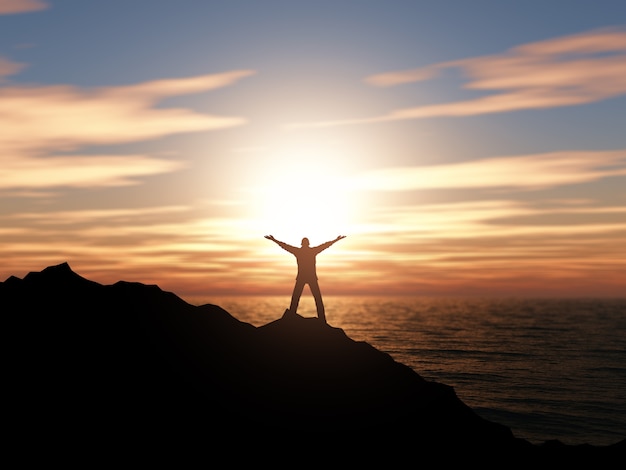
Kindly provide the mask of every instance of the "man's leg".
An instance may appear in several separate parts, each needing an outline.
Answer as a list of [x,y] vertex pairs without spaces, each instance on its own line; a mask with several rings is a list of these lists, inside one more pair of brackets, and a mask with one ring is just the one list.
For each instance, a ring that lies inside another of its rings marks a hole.
[[295,315],[297,312],[298,307],[300,298],[303,291],[304,285],[305,283],[299,280],[296,280],[293,291],[290,305],[289,310],[290,310],[290,314]]
[[315,301],[317,311],[317,315],[320,320],[326,323],[325,310],[318,282],[314,281],[309,283],[310,289]]

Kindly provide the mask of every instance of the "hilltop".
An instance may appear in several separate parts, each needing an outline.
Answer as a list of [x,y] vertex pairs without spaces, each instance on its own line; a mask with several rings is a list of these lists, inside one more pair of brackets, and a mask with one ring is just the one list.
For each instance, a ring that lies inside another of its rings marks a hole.
[[87,436],[92,444],[112,435],[139,439],[202,440],[215,453],[226,443],[253,446],[278,445],[313,450],[317,458],[340,449],[352,459],[411,455],[445,449],[445,453],[460,450],[513,457],[600,458],[624,453],[624,441],[608,447],[567,446],[556,441],[537,446],[515,437],[508,427],[483,419],[459,399],[451,386],[423,379],[419,373],[365,342],[351,340],[342,329],[319,322],[316,318],[284,317],[278,311],[276,320],[259,327],[240,321],[216,304],[194,306],[154,285],[122,281],[107,286],[85,279],[64,263],[19,278],[12,276],[0,284],[0,301],[12,359],[7,371],[9,400],[18,418],[10,422],[17,433],[27,433],[34,428],[53,439],[60,423],[74,431],[67,435],[79,442]]

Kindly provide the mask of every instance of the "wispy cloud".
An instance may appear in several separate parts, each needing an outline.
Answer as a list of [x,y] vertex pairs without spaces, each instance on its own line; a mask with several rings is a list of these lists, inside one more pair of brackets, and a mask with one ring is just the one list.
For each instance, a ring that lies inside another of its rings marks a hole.
[[[352,234],[324,263],[323,274],[330,289],[366,293],[416,292],[425,288],[463,293],[462,286],[467,281],[474,293],[480,290],[481,278],[486,292],[492,292],[505,278],[514,283],[529,278],[531,287],[550,282],[551,277],[562,279],[577,277],[584,280],[591,271],[608,293],[619,291],[615,284],[623,280],[623,260],[615,256],[615,247],[624,245],[626,234],[625,207],[597,207],[592,200],[559,200],[524,202],[505,199],[402,205],[373,208],[362,221],[368,230]],[[226,217],[206,216],[197,206],[174,205],[151,207],[20,212],[12,215],[0,215],[2,271],[6,276],[68,260],[80,273],[104,283],[116,282],[123,271],[125,279],[157,284],[180,295],[211,292],[274,293],[289,285],[293,271],[293,260],[278,254],[247,221],[233,215]],[[587,214],[602,215],[597,221],[586,218]],[[72,243],[67,243],[68,233],[72,233]]]
[[95,156],[47,157],[44,161],[40,158],[23,158],[11,159],[4,163],[0,177],[0,190],[15,188],[47,188],[60,186],[73,187],[96,187],[129,185],[137,183],[139,177],[175,171],[184,167],[184,163],[153,158],[140,155],[114,155],[110,156],[102,155]]
[[[3,242],[0,247],[3,264],[1,271],[7,275],[18,274],[25,267],[38,271],[43,263],[53,264],[68,260],[75,269],[98,273],[101,282],[116,282],[121,271],[126,272],[125,276],[181,292],[194,285],[207,289],[207,276],[217,276],[216,283],[222,282],[227,277],[232,277],[231,286],[239,283],[246,264],[254,264],[259,255],[258,247],[268,248],[264,239],[258,233],[251,242],[249,233],[243,235],[236,219],[202,215],[203,207],[179,205],[166,206],[102,209],[58,210],[36,210],[5,215],[0,213],[0,232]],[[71,239],[68,244],[68,233]]]
[[[397,253],[410,258],[414,256],[423,257],[424,253],[417,255],[412,254],[411,246],[429,240],[446,245],[445,240],[454,239],[465,239],[466,243],[481,246],[486,250],[490,249],[493,239],[510,240],[502,245],[510,247],[516,245],[512,241],[519,237],[541,237],[545,246],[553,246],[559,243],[549,239],[551,235],[573,237],[591,234],[602,234],[619,231],[623,234],[626,230],[625,207],[613,207],[597,208],[592,202],[551,204],[548,208],[544,200],[535,203],[503,199],[389,206],[382,211],[369,214],[370,229],[362,236],[369,237],[365,242],[371,247],[383,247],[384,252]],[[389,232],[394,234],[393,243],[389,244],[381,235]],[[589,214],[601,217],[601,221],[590,219]],[[451,250],[449,246],[444,251]]]
[[594,201],[574,200],[547,200],[524,202],[507,199],[389,206],[369,213],[367,230],[350,238],[350,248],[354,255],[348,254],[341,270],[360,277],[371,289],[389,293],[397,292],[486,293],[508,293],[516,295],[536,292],[580,295],[593,290],[611,295],[621,295],[624,283],[624,261],[616,247],[623,246],[626,239],[626,208],[620,206],[599,208]]
[[4,77],[16,74],[26,66],[24,64],[13,62],[0,56],[0,83],[2,83],[2,77]]
[[470,188],[487,189],[491,188],[536,189],[593,181],[610,176],[626,176],[626,149],[610,151],[567,151],[508,157],[500,157],[441,165],[388,168],[367,172],[354,178],[353,184],[356,189],[391,191],[401,191],[442,188]]
[[365,82],[378,87],[390,87],[434,78],[444,69],[460,69],[469,80],[463,88],[471,90],[487,90],[495,93],[474,99],[394,110],[379,116],[294,125],[293,127],[315,127],[447,116],[463,116],[578,105],[594,102],[626,94],[626,32],[622,29],[604,29],[522,45],[499,55],[484,56],[435,64],[421,68],[377,74],[366,78]]
[[165,97],[211,90],[231,85],[255,72],[248,70],[241,70],[218,74],[176,79],[150,81],[129,86],[109,87],[86,90],[71,86],[9,86],[0,88],[0,162],[4,171],[0,181],[0,188],[37,187],[67,185],[73,186],[127,184],[136,176],[171,171],[180,168],[180,164],[139,155],[115,156],[106,155],[62,156],[58,154],[79,148],[108,144],[118,144],[157,138],[178,133],[215,130],[244,124],[246,120],[240,117],[228,117],[197,113],[189,109],[157,107],[158,102]]
[[132,220],[136,225],[140,219],[144,221],[149,218],[182,213],[190,209],[185,206],[161,206],[159,207],[142,207],[138,209],[132,208],[68,210],[46,212],[24,213],[13,214],[6,217],[9,220],[31,220],[38,224],[47,225],[64,225],[74,223],[78,224],[93,223],[99,223],[105,226],[111,226],[113,222],[120,223],[127,223]]
[[30,12],[42,10],[49,8],[48,3],[41,0],[0,0],[0,15],[6,15],[13,14]]
[[219,129],[244,124],[246,119],[238,117],[224,117],[197,113],[189,109],[171,108],[156,108],[156,104],[165,97],[211,90],[233,84],[242,78],[255,73],[245,70],[197,77],[152,81],[129,86],[101,88],[86,90],[71,86],[15,87],[0,87],[0,128],[4,129],[0,136],[0,147],[5,155],[11,150],[30,151],[68,150],[87,145],[114,144],[151,139],[175,133]]

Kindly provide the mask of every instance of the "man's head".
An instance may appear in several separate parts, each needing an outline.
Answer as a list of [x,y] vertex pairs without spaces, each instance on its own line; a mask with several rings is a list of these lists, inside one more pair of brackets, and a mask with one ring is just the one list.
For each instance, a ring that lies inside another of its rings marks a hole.
[[304,247],[309,247],[309,239],[305,237],[304,237],[301,242],[301,246]]

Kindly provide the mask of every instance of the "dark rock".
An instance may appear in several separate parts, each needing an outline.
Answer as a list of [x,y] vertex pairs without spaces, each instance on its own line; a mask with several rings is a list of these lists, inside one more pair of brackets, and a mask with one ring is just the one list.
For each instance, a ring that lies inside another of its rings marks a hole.
[[453,387],[423,379],[418,373],[365,342],[353,341],[339,328],[296,315],[286,316],[258,328],[240,321],[217,305],[193,306],[157,286],[120,281],[112,285],[104,285],[82,278],[65,263],[19,278],[12,276],[0,284],[0,300],[11,359],[5,378],[6,399],[14,413],[11,423],[16,432],[27,433],[34,428],[55,437],[61,422],[75,441],[99,442],[113,435],[144,439],[168,438],[170,442],[183,439],[189,443],[202,436],[216,450],[235,440],[243,446],[285,444],[304,450],[313,446],[318,457],[342,450],[345,455],[369,464],[375,456],[389,463],[390,456],[409,455],[415,452],[463,452],[531,458],[597,457],[625,451],[623,443],[605,448],[569,446],[553,441],[538,447],[515,437],[507,427],[481,418],[457,397]]

